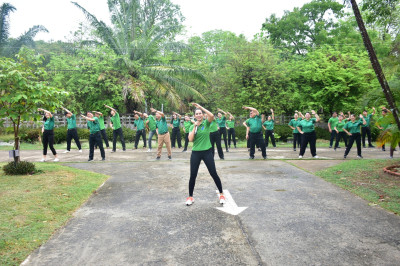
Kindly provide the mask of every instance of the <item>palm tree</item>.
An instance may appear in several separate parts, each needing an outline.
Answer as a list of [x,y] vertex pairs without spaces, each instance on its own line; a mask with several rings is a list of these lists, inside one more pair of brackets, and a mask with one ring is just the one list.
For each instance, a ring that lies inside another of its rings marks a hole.
[[20,48],[24,45],[31,47],[35,46],[33,39],[37,33],[42,32],[48,32],[46,28],[40,25],[36,25],[32,27],[27,31],[16,39],[9,39],[9,28],[10,30],[9,17],[10,13],[15,11],[16,9],[14,6],[8,3],[3,3],[0,8],[0,56],[10,57],[13,56],[19,52]]
[[129,74],[129,78],[122,79],[123,87],[123,93],[126,98],[130,96],[137,102],[144,102],[147,89],[140,77],[146,76],[150,79],[150,83],[158,95],[166,98],[175,107],[182,106],[182,98],[189,98],[196,97],[204,100],[203,96],[194,88],[192,84],[206,84],[206,79],[202,74],[195,70],[163,62],[162,56],[166,51],[186,49],[184,44],[173,41],[174,37],[182,28],[181,22],[182,17],[178,6],[174,5],[168,0],[108,0],[108,6],[111,17],[112,28],[105,24],[77,3],[73,2],[84,14],[96,31],[98,37],[121,57],[123,67]]

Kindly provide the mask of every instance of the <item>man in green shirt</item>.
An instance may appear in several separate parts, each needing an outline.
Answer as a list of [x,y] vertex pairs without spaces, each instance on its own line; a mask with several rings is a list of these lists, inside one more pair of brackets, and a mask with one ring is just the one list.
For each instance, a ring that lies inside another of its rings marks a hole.
[[134,124],[136,128],[135,145],[135,149],[137,149],[140,138],[141,135],[144,143],[143,148],[146,148],[146,135],[144,122],[143,117],[144,117],[143,114],[137,111],[134,111],[135,115],[135,119]]
[[232,139],[234,146],[235,149],[236,147],[235,129],[235,127],[234,129],[235,123],[234,117],[231,113],[227,112],[228,118],[226,121],[226,127],[228,131],[228,143],[229,149],[231,146],[231,139]]
[[[294,119],[291,120],[288,125],[293,131],[293,150],[296,151],[296,147],[299,148],[300,148],[301,140],[301,135],[297,129],[297,127],[302,119],[303,116],[300,111],[299,113],[296,109],[294,116]],[[300,115],[301,117],[298,116]]]
[[90,151],[89,152],[89,157],[88,161],[93,161],[95,143],[99,147],[101,155],[103,162],[105,159],[105,152],[104,150],[102,141],[100,131],[99,119],[97,117],[93,117],[92,113],[88,111],[86,116],[82,115],[82,117],[86,119],[88,122],[87,121],[87,126],[90,131],[89,142]]
[[350,136],[348,145],[347,146],[345,151],[344,158],[346,158],[350,151],[353,145],[354,141],[356,141],[357,147],[357,152],[358,158],[363,158],[361,154],[361,137],[360,130],[361,126],[366,124],[366,120],[364,119],[363,115],[359,115],[360,118],[357,122],[355,118],[356,118],[354,114],[350,114],[350,120],[352,121],[347,122],[343,129],[346,133]]
[[185,134],[185,143],[184,148],[182,152],[186,152],[187,150],[189,140],[188,137],[190,130],[190,128],[195,122],[191,120],[188,114],[186,114],[184,118],[185,119],[184,124],[183,130]]
[[338,122],[335,128],[334,129],[337,133],[336,141],[335,144],[334,148],[335,152],[336,150],[339,146],[339,141],[343,138],[345,145],[346,148],[347,146],[347,135],[345,131],[343,129],[347,122],[350,118],[345,118],[345,116],[343,112],[338,116]]
[[172,128],[171,144],[172,148],[175,148],[175,141],[176,141],[178,145],[178,149],[182,147],[181,140],[180,123],[181,115],[175,112],[172,112],[172,116],[170,124],[171,124]]
[[108,108],[111,110],[111,116],[112,114],[110,126],[113,128],[113,147],[112,152],[116,152],[116,146],[117,138],[119,135],[120,139],[121,143],[122,143],[123,151],[126,151],[125,142],[122,129],[121,127],[120,118],[118,112],[113,108],[107,105],[104,106]]
[[223,111],[222,109],[218,108],[218,111],[217,118],[215,119],[217,123],[219,128],[220,136],[222,136],[225,144],[226,152],[229,152],[227,140],[226,120],[226,118],[227,112]]
[[255,146],[257,142],[258,143],[260,148],[261,148],[263,159],[267,159],[266,149],[264,140],[263,139],[262,128],[262,124],[261,117],[257,109],[250,107],[243,106],[243,109],[248,110],[250,110],[250,118],[247,120],[246,125],[247,123],[246,139],[250,139],[250,158],[248,159],[254,159],[255,150]]
[[73,138],[78,148],[80,153],[82,153],[81,145],[80,142],[77,131],[76,124],[76,118],[74,114],[66,108],[62,107],[62,108],[65,112],[65,114],[67,118],[67,150],[63,153],[69,153],[71,148],[71,142],[72,138]]
[[[213,119],[213,120],[210,124],[210,140],[212,147],[212,153],[214,158],[215,152],[215,146],[217,147],[217,151],[220,159],[223,160],[224,160],[224,154],[222,148],[221,141],[221,137],[220,133],[218,129],[218,125],[215,119]],[[206,120],[207,118],[207,114],[204,114],[205,118]]]
[[172,158],[171,144],[170,135],[168,129],[168,127],[164,113],[153,108],[149,109],[154,113],[156,114],[156,130],[158,137],[158,146],[157,155],[156,159],[159,160],[161,157],[162,148],[164,143],[165,143],[167,150],[168,155],[168,159],[171,160]]
[[368,137],[368,146],[369,148],[373,148],[376,147],[372,145],[371,138],[371,134],[370,125],[371,117],[375,114],[376,110],[374,106],[372,114],[368,114],[368,113],[365,109],[363,112],[363,116],[366,122],[366,124],[361,126],[362,136],[362,142],[363,148],[366,148],[365,141],[366,134]]
[[330,145],[329,148],[332,148],[333,142],[336,137],[337,132],[334,129],[336,126],[338,122],[337,112],[333,112],[332,115],[332,116],[328,121],[328,128],[331,135],[330,141]]
[[152,138],[155,133],[156,135],[156,120],[154,116],[152,115],[148,115],[145,113],[144,112],[144,117],[146,117],[145,121],[145,125],[149,132],[148,143],[148,148],[149,146],[148,152],[151,152],[152,148]]
[[269,138],[271,138],[271,140],[273,147],[276,147],[274,133],[274,114],[273,109],[270,109],[272,114],[270,115],[272,116],[268,116],[267,120],[263,123],[263,127],[265,131],[265,144],[267,148],[269,143]]
[[[93,111],[93,112],[98,119],[99,119],[100,131],[101,136],[105,143],[107,148],[109,148],[109,144],[107,135],[105,127],[104,118],[103,114],[101,112],[97,111]],[[97,148],[97,145],[95,145],[95,148]]]

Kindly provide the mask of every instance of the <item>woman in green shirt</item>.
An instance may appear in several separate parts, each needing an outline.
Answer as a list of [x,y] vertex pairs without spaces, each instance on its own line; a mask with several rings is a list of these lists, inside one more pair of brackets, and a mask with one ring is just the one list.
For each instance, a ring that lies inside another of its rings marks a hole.
[[269,138],[271,138],[271,140],[273,147],[276,147],[274,135],[274,130],[273,132],[274,126],[274,113],[273,109],[270,109],[271,113],[272,113],[271,116],[268,116],[267,121],[266,120],[263,124],[263,127],[265,131],[265,146],[268,147],[269,142]]
[[317,154],[316,153],[316,135],[315,131],[314,124],[320,120],[319,116],[318,116],[314,110],[310,112],[316,117],[311,119],[311,115],[308,111],[305,115],[305,119],[301,120],[298,125],[297,128],[300,133],[302,136],[301,148],[300,149],[299,158],[303,158],[307,145],[310,144],[310,150],[313,157],[314,158],[318,158]]
[[[107,135],[105,127],[104,118],[103,114],[101,112],[97,111],[93,111],[94,115],[98,118],[99,122],[100,129],[100,133],[106,145],[106,148],[109,148],[109,144]],[[97,145],[95,145],[96,150],[97,149]]]
[[156,133],[156,120],[154,116],[150,114],[151,115],[144,114],[144,115],[146,118],[145,122],[146,128],[147,128],[149,132],[148,143],[148,148],[149,146],[148,152],[151,152],[152,148],[152,138]]
[[134,125],[136,126],[136,130],[135,143],[134,149],[137,149],[140,138],[142,135],[143,143],[143,148],[146,148],[146,134],[144,122],[143,117],[143,113],[136,111],[134,111],[135,114],[134,119],[135,117]]
[[79,139],[76,126],[76,117],[72,112],[67,109],[63,107],[61,107],[65,112],[65,114],[67,118],[67,150],[63,153],[69,153],[71,148],[71,144],[72,138],[73,138],[78,148],[80,153],[82,153],[81,145]]
[[[222,184],[216,170],[214,158],[211,150],[212,148],[210,138],[210,127],[211,123],[214,119],[214,115],[206,109],[196,103],[192,104],[196,107],[195,114],[196,122],[191,126],[189,136],[189,141],[193,142],[193,146],[190,161],[190,169],[189,192],[189,196],[186,200],[186,205],[189,206],[194,203],[193,193],[198,172],[201,161],[203,160],[218,189],[220,194],[219,199],[220,204],[225,204],[225,198],[223,194]],[[204,119],[204,114],[207,114],[207,120]]]
[[38,111],[42,111],[46,114],[45,115],[43,119],[44,120],[44,124],[42,128],[43,138],[42,137],[43,149],[43,158],[39,161],[44,162],[46,161],[47,151],[48,145],[54,156],[55,157],[54,162],[58,162],[59,161],[56,150],[54,148],[54,118],[51,112],[41,108],[38,108]]
[[229,152],[227,140],[226,120],[226,117],[227,113],[221,109],[219,108],[218,107],[218,112],[217,116],[219,116],[214,120],[217,122],[218,126],[218,130],[220,134],[220,138],[222,136],[223,138],[226,150],[226,152]]
[[346,148],[347,146],[347,136],[346,132],[344,132],[343,128],[347,122],[350,118],[345,118],[344,114],[342,112],[338,117],[338,122],[334,128],[337,134],[336,135],[336,140],[334,148],[335,152],[338,147],[339,147],[339,143],[342,138],[343,138],[345,145]]
[[235,149],[236,147],[235,129],[234,127],[235,125],[234,117],[231,113],[227,112],[228,118],[228,120],[226,120],[226,124],[228,131],[228,143],[229,149],[231,146],[231,139],[232,139],[234,146]]
[[175,148],[175,141],[176,141],[178,145],[178,149],[182,147],[181,143],[181,139],[180,124],[181,115],[175,112],[172,112],[171,124],[172,126],[171,143],[171,147],[174,148]]
[[186,152],[187,150],[189,140],[188,138],[190,130],[191,125],[195,123],[195,122],[191,120],[188,114],[186,114],[184,118],[185,119],[184,124],[183,130],[185,134],[185,143],[184,148],[182,152]]
[[301,141],[301,135],[297,129],[298,124],[299,124],[302,119],[299,117],[299,113],[300,114],[302,118],[304,116],[300,113],[301,112],[295,111],[294,118],[289,122],[289,126],[293,131],[293,150],[296,151],[296,145],[298,149],[299,147],[300,149]]
[[120,139],[121,143],[122,143],[123,151],[126,151],[125,141],[124,139],[123,132],[121,126],[119,113],[113,108],[107,105],[104,106],[108,108],[111,110],[111,121],[110,125],[113,129],[113,147],[112,152],[116,152],[116,146],[117,138],[119,135]]
[[347,146],[345,151],[344,158],[346,158],[350,151],[353,145],[354,141],[356,141],[358,158],[363,158],[361,154],[361,135],[360,130],[361,132],[361,126],[366,124],[366,121],[362,115],[360,113],[360,118],[357,122],[354,114],[350,114],[350,122],[346,123],[346,124],[343,128],[344,131],[350,136],[348,145]]
[[93,161],[94,151],[95,144],[99,147],[101,155],[103,162],[105,159],[105,153],[100,132],[100,126],[98,117],[94,117],[92,112],[88,111],[87,116],[81,115],[83,118],[87,120],[87,126],[90,132],[89,141],[89,157],[88,161]]

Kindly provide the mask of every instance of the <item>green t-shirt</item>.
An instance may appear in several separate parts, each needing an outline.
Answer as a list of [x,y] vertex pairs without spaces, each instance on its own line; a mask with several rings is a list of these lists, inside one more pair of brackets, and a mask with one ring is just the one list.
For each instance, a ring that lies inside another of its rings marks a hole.
[[226,125],[226,117],[224,116],[222,116],[221,119],[217,118],[215,119],[217,123],[220,128],[224,128],[226,127],[225,123]]
[[100,131],[99,119],[97,117],[93,117],[94,121],[88,121],[87,124],[88,129],[89,127],[90,133],[91,134],[93,134],[99,131]]
[[104,118],[103,116],[99,116],[98,121],[99,119],[99,126],[100,130],[104,130],[105,129]]
[[274,120],[271,119],[270,121],[266,120],[263,124],[265,126],[266,130],[273,130],[274,128]]
[[228,128],[234,128],[235,124],[235,121],[233,120],[226,120],[226,124]]
[[54,128],[54,116],[52,117],[47,119],[44,124],[44,129],[47,130],[53,130]]
[[143,130],[144,128],[144,122],[142,118],[140,117],[134,121],[134,125],[135,124],[137,130]]
[[257,115],[252,118],[248,118],[250,119],[246,120],[246,124],[250,127],[250,132],[253,133],[258,133],[260,132],[262,128],[262,124],[261,117],[260,115]]
[[213,120],[210,125],[210,133],[212,133],[218,131],[218,125],[216,121],[214,120]]
[[328,124],[330,124],[332,130],[335,128],[339,120],[338,117],[332,117],[328,120]]
[[76,127],[76,117],[73,113],[69,119],[67,116],[67,129],[75,129]]
[[370,122],[371,120],[372,114],[370,114],[365,117],[364,115],[364,118],[366,122],[365,126],[363,123],[362,127],[369,127],[370,126]]
[[180,125],[180,120],[178,117],[177,119],[173,119],[171,120],[171,124],[172,124],[174,128],[178,128]]
[[289,122],[289,125],[295,128],[293,131],[293,133],[299,133],[298,129],[297,131],[297,126],[299,126],[301,120],[302,120],[301,118],[297,118],[297,120],[293,119]]
[[361,119],[358,120],[354,122],[350,121],[345,124],[344,129],[345,129],[351,133],[351,134],[360,133],[360,129],[362,124],[363,124],[363,120]]
[[159,121],[158,119],[156,122],[156,126],[158,129],[158,134],[164,134],[168,132],[168,127],[165,117],[161,117]]
[[188,133],[190,132],[190,128],[192,124],[193,125],[194,124],[190,121],[184,121],[184,124],[185,132]]
[[111,117],[111,122],[113,126],[113,130],[117,130],[117,129],[121,128],[120,119],[120,117],[118,113],[119,112],[115,112],[114,116]]
[[342,121],[337,123],[336,128],[338,131],[339,132],[343,132],[343,127],[346,125],[347,121],[348,120],[343,119]]
[[309,133],[314,131],[315,130],[314,125],[316,122],[316,118],[311,118],[308,120],[304,119],[299,122],[298,127],[301,127],[303,132],[305,133]]
[[150,122],[148,122],[148,128],[149,126],[150,131],[152,131],[156,129],[156,121],[153,115],[148,115],[150,116],[146,119]]
[[[197,129],[197,131],[194,138],[192,151],[201,151],[208,150],[212,147],[210,139],[210,127],[211,123],[207,120],[204,120]],[[189,130],[190,131],[192,131],[195,125],[193,123]]]

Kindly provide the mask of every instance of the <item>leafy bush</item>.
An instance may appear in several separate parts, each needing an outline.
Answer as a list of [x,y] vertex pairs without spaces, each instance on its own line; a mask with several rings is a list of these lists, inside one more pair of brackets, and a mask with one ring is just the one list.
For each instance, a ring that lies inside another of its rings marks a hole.
[[277,138],[276,134],[280,136],[279,140],[282,141],[287,141],[288,138],[292,138],[293,134],[292,132],[293,130],[287,125],[275,125],[274,128],[275,138]]
[[4,171],[6,175],[19,175],[34,174],[36,171],[35,165],[32,163],[26,161],[22,161],[16,164],[14,163],[16,162],[11,162],[3,166],[3,171]]
[[41,133],[41,129],[28,129],[22,134],[21,135],[21,139],[23,142],[34,143],[37,141]]
[[330,136],[331,134],[328,129],[317,127],[315,127],[315,131],[316,133],[317,139],[330,140]]

